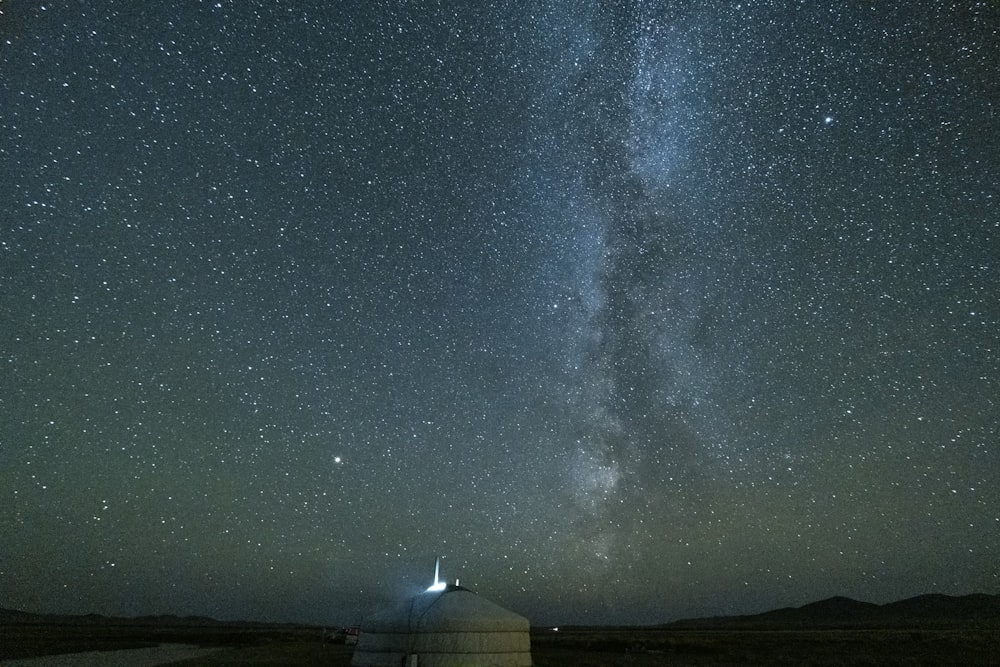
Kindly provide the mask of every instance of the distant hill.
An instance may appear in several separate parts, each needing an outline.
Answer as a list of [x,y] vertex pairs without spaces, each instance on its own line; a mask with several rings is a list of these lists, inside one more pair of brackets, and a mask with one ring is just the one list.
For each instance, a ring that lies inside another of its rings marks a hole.
[[97,614],[75,615],[49,614],[38,614],[9,609],[0,608],[0,625],[55,625],[102,626],[179,627],[232,627],[236,626],[269,628],[298,626],[298,624],[292,624],[234,621],[222,621],[202,616],[186,616],[164,615],[133,617],[110,617]]
[[951,596],[939,594],[929,594],[882,605],[863,602],[844,597],[835,597],[792,608],[784,608],[753,615],[704,618],[677,621],[662,627],[682,629],[700,629],[835,628],[851,628],[872,627],[885,628],[965,626],[972,625],[1000,626],[1000,595],[975,594],[963,596]]
[[31,623],[38,617],[38,615],[15,610],[0,608],[0,624]]
[[883,605],[882,610],[895,616],[917,620],[931,620],[942,618],[965,621],[973,621],[990,619],[994,622],[1000,622],[1000,595],[974,594],[956,597],[939,594],[927,594]]
[[[758,614],[681,620],[656,627],[672,629],[716,629],[885,628],[984,626],[1000,628],[1000,595],[976,594],[957,596],[927,594],[882,605],[864,602],[845,597],[834,597],[797,607],[782,608]],[[299,624],[219,621],[208,617],[163,615],[128,618],[103,616],[95,614],[80,615],[37,614],[16,610],[0,608],[0,625],[46,625],[172,627],[257,627],[261,628],[306,627]]]

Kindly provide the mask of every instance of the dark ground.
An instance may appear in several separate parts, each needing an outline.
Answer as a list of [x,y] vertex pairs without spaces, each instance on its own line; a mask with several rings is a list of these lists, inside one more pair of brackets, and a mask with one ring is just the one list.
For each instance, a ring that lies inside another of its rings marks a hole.
[[[936,628],[932,629],[763,629],[747,630],[607,629],[581,628],[555,632],[539,630],[532,633],[532,655],[536,667],[597,667],[673,665],[988,665],[1000,666],[1000,627]],[[213,655],[172,664],[190,667],[228,666],[349,666],[353,647],[323,641],[319,628],[276,627],[168,627],[7,625],[0,627],[0,660],[56,653],[136,648],[171,643],[226,647]]]

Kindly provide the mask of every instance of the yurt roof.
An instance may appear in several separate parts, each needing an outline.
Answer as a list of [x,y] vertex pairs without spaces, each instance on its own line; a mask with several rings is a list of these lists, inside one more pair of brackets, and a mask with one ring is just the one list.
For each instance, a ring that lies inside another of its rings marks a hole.
[[412,597],[400,605],[369,617],[362,624],[362,632],[490,632],[529,631],[529,620],[487,600],[464,588],[451,585],[440,591],[426,591]]

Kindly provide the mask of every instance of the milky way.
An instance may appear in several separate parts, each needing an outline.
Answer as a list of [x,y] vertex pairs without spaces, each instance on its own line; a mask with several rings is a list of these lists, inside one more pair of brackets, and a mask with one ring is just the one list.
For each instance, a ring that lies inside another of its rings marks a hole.
[[800,604],[838,594],[880,603],[920,593],[1000,592],[998,261],[1000,15],[995,3],[918,2],[902,7],[763,2],[502,3],[233,3],[63,6],[7,2],[0,11],[0,485],[0,606],[36,611],[119,614],[202,614],[225,618],[350,622],[427,584],[435,554],[444,556],[443,574],[541,623],[638,623]]

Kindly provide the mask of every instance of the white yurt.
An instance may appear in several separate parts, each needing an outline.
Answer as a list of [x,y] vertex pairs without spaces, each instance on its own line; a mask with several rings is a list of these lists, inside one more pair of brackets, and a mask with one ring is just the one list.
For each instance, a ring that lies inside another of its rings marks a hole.
[[351,664],[357,667],[531,667],[529,620],[491,602],[460,586],[440,584],[414,596],[395,608],[373,615],[362,622],[358,641]]

